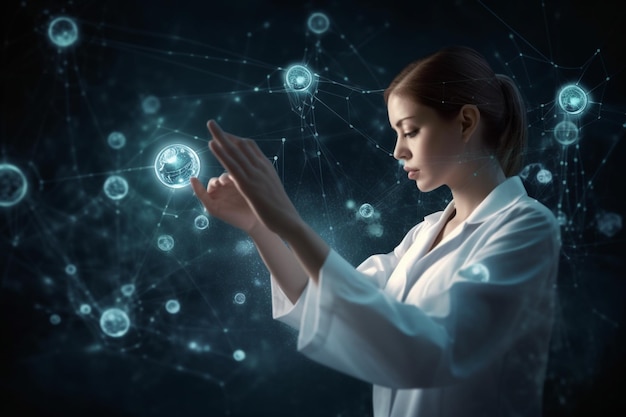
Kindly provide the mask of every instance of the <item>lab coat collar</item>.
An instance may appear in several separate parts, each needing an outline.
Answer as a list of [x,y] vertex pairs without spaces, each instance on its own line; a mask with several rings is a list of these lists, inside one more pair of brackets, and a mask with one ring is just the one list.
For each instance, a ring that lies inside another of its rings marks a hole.
[[[518,176],[513,176],[508,178],[491,191],[491,192],[470,215],[465,221],[466,224],[476,224],[483,223],[485,220],[510,206],[521,198],[528,195],[521,180]],[[435,224],[443,218],[448,218],[451,213],[454,209],[454,199],[448,205],[445,210],[434,213],[424,217],[424,221],[430,224]]]

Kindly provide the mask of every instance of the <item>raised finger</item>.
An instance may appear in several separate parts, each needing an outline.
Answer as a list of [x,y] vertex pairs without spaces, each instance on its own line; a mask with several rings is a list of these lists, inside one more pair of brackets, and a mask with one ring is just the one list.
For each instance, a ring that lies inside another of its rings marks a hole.
[[242,152],[246,147],[249,140],[237,137],[237,136],[223,131],[219,125],[212,119],[206,124],[212,134],[213,140],[220,144],[225,152],[244,169],[252,164],[255,160],[250,160],[249,156],[244,152]]
[[197,177],[192,177],[190,180],[191,185],[194,192],[197,197],[201,199],[207,192],[202,184]]

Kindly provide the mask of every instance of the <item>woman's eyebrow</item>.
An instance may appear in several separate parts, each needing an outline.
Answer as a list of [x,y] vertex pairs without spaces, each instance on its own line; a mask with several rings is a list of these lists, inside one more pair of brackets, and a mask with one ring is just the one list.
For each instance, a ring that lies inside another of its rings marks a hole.
[[396,127],[400,127],[401,123],[405,120],[413,118],[414,118],[418,117],[414,115],[412,116],[408,116],[401,119],[396,122]]

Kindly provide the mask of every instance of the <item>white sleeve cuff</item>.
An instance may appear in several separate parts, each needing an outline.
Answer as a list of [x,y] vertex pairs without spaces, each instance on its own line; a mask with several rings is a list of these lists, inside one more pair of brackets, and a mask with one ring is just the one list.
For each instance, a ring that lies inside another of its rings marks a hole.
[[282,322],[297,330],[300,329],[300,324],[303,313],[305,299],[308,293],[313,291],[309,291],[310,281],[304,289],[301,295],[294,305],[282,290],[273,276],[270,275],[272,308],[272,314],[273,318]]

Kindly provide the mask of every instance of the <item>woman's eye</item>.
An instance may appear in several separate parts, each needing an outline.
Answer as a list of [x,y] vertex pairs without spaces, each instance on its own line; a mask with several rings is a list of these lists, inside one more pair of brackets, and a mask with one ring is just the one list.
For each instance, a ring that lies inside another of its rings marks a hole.
[[419,129],[416,129],[409,132],[407,132],[403,134],[405,138],[409,138],[413,137],[417,135],[419,131]]

